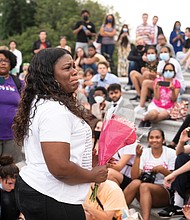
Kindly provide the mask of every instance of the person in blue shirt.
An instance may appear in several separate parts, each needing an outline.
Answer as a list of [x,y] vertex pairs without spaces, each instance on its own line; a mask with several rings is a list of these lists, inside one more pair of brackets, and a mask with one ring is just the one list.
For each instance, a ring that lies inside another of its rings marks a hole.
[[182,51],[185,40],[185,33],[180,30],[181,26],[181,23],[178,21],[177,20],[174,24],[173,30],[170,35],[170,44],[172,44],[174,48],[175,53],[180,52],[178,51]]
[[120,84],[119,78],[115,75],[108,72],[108,67],[109,69],[108,63],[104,61],[100,62],[99,62],[97,66],[98,74],[94,75],[92,79],[91,80],[95,87],[97,86],[101,86],[106,88],[107,89],[110,84],[116,83]]
[[98,74],[94,75],[91,80],[91,89],[88,96],[88,100],[91,106],[94,102],[95,104],[95,101],[93,97],[94,89],[97,87],[103,87],[107,89],[111,83],[112,84],[115,83],[120,84],[120,82],[119,78],[115,75],[111,73],[109,73],[109,64],[107,62],[103,61],[102,61],[97,64],[97,70]]

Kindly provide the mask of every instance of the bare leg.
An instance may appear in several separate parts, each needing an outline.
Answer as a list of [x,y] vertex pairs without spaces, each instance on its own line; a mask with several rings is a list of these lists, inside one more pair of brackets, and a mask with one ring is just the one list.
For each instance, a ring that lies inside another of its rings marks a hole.
[[122,183],[123,179],[123,174],[118,171],[115,170],[111,168],[109,168],[108,171],[108,178],[106,178],[115,182],[119,185]]
[[157,110],[152,110],[146,114],[144,118],[145,121],[156,121],[159,113]]
[[186,54],[183,60],[182,61],[183,65],[190,57],[190,49],[189,49]]
[[144,71],[143,74],[143,78],[145,79],[149,79],[149,74],[150,76],[149,71]]
[[167,111],[163,111],[159,113],[158,112],[157,119],[156,118],[155,122],[163,121],[162,120],[169,118],[169,113]]
[[160,185],[156,184],[146,183],[142,183],[140,186],[139,190],[140,194],[140,205],[141,207],[143,220],[149,220],[150,218],[150,212],[152,207],[161,207],[169,205],[169,195],[166,189]]
[[136,197],[139,198],[139,188],[141,184],[141,181],[137,179],[134,180],[126,187],[124,191],[124,195],[126,200],[127,205],[130,205],[132,202]]
[[137,95],[140,96],[141,92],[141,85],[143,80],[143,76],[138,72],[134,70],[133,71],[132,70],[130,74],[131,80],[137,92]]
[[186,69],[190,68],[190,57],[189,57],[186,62],[185,66],[185,70]]
[[153,88],[153,82],[154,81],[147,79],[143,81],[142,84],[141,90],[140,101],[140,105],[141,107],[145,107],[146,98],[149,92],[150,89],[152,92]]

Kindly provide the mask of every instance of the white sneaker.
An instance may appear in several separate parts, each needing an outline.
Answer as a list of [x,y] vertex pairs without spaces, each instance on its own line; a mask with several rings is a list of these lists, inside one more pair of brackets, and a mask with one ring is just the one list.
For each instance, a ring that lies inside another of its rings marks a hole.
[[134,110],[135,113],[145,113],[146,111],[145,107],[142,107],[139,105],[135,107]]

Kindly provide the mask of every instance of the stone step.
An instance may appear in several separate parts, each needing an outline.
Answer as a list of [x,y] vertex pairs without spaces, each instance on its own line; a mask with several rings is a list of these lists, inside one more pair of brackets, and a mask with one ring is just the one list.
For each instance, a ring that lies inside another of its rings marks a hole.
[[190,85],[187,85],[186,83],[186,88],[184,94],[190,94]]
[[[157,213],[161,211],[164,207],[162,208],[153,208],[151,209],[151,213],[150,220],[162,220],[160,219],[164,220],[163,219],[162,217],[161,219]],[[137,211],[141,213],[141,209],[138,201],[135,199],[129,207],[132,208],[133,208]],[[174,217],[170,218],[163,218],[165,219],[176,220],[180,220],[181,217]]]
[[[152,123],[152,127],[155,128],[159,128],[163,130],[165,134],[166,143],[169,144],[173,139],[176,134],[176,133],[183,122],[182,120],[176,120],[178,121],[170,120],[164,120],[157,123]],[[147,140],[148,130],[150,129],[144,128],[138,128],[138,126],[143,117],[143,115],[136,114],[135,124],[137,128],[137,133],[138,137],[143,134],[144,134],[142,138],[141,139],[141,143],[147,145]]]
[[[181,125],[183,121],[181,120],[171,120],[167,119],[169,120],[164,120],[154,124],[153,122],[152,126],[155,127],[156,124],[156,127],[165,127],[166,130],[174,132],[178,131],[175,129],[177,128]],[[136,117],[135,121],[136,123],[140,122],[140,121],[143,117],[143,115],[137,114]]]
[[186,81],[190,81],[190,73],[186,72],[187,73],[183,73],[184,79]]

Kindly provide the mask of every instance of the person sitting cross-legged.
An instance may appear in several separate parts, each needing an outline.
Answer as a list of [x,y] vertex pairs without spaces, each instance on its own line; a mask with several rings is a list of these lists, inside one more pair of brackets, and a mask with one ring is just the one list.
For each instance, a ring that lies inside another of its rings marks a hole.
[[[137,100],[140,98],[141,94],[142,85],[143,81],[149,80],[153,81],[157,76],[157,69],[158,61],[157,52],[154,46],[149,46],[146,51],[147,52],[143,55],[143,59],[147,61],[146,62],[145,67],[142,67],[140,72],[139,72],[135,70],[131,71],[130,77],[131,75],[131,80],[137,92],[137,96],[133,97],[135,98],[130,98],[130,100]],[[136,111],[138,111],[143,108],[138,106],[138,108],[136,108]],[[145,109],[145,108],[142,109],[146,110]]]
[[131,174],[133,181],[125,188],[124,193],[128,207],[136,197],[139,202],[140,202],[140,206],[142,213],[143,220],[149,220],[150,216],[151,208],[154,207],[163,207],[169,205],[170,201],[169,191],[163,187],[163,181],[164,177],[171,173],[174,169],[175,157],[175,150],[171,149],[164,146],[165,142],[164,132],[160,129],[154,128],[149,131],[148,136],[148,142],[149,148],[142,148],[140,144],[136,147],[136,155],[134,163],[132,167]]
[[[157,67],[157,72],[158,76],[161,76],[165,65],[168,63],[170,63],[174,65],[175,67],[175,73],[176,71],[175,77],[180,83],[181,84],[180,91],[180,96],[185,91],[185,87],[186,87],[183,75],[179,62],[175,59],[171,57],[171,51],[169,47],[165,46],[163,46],[160,50],[159,56],[160,60]],[[138,105],[135,109],[134,108],[135,112],[141,113],[144,112],[145,108],[146,98],[149,92],[152,91],[153,91],[154,86],[154,82],[152,80],[148,80],[148,79],[144,81],[143,80],[141,92],[140,102],[139,107]]]
[[163,72],[163,76],[159,77],[154,80],[154,97],[152,101],[149,105],[148,107],[148,111],[145,115],[143,120],[140,122],[139,127],[150,127],[150,123],[152,122],[156,122],[169,118],[170,113],[169,111],[174,105],[177,99],[178,95],[180,91],[180,87],[181,87],[180,83],[175,77],[176,74],[174,65],[170,63],[167,63],[164,67]]
[[88,56],[81,61],[83,70],[85,71],[88,67],[89,68],[93,69],[95,75],[96,73],[97,75],[97,64],[100,62],[107,62],[104,56],[100,54],[99,55],[96,51],[96,47],[92,44],[88,46]]

